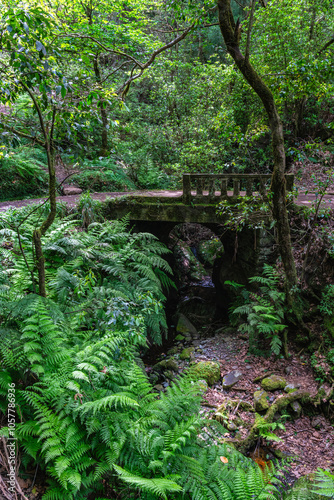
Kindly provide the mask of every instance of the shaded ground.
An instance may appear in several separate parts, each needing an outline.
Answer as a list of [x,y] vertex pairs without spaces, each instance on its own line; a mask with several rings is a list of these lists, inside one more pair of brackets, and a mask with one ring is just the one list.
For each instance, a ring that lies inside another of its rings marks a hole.
[[[317,394],[319,383],[315,379],[311,366],[309,356],[301,353],[296,353],[290,345],[291,356],[289,360],[269,358],[268,359],[248,354],[248,341],[233,328],[224,328],[216,331],[216,335],[206,339],[201,338],[190,342],[196,348],[190,362],[207,361],[216,361],[220,364],[222,377],[233,370],[240,370],[243,374],[241,380],[232,389],[224,390],[220,382],[209,388],[204,396],[202,405],[204,414],[212,416],[219,406],[228,400],[245,401],[253,404],[253,393],[261,388],[260,382],[253,382],[258,377],[273,373],[283,376],[289,384],[293,384],[313,395]],[[325,469],[334,471],[334,428],[321,412],[321,407],[303,406],[300,416],[292,418],[291,408],[283,413],[290,414],[288,418],[277,416],[278,420],[284,423],[285,430],[276,430],[275,433],[281,438],[281,442],[270,444],[270,451],[279,450],[288,458],[289,466],[288,482],[292,483],[301,476],[313,472],[319,467]],[[254,412],[239,410],[235,414],[231,413],[229,421],[238,423],[236,431],[227,431],[223,438],[233,439],[235,437],[245,438],[248,433],[249,428],[253,425],[255,417]],[[283,390],[268,392],[270,405],[280,395],[285,394]],[[181,361],[178,353],[175,357],[181,371],[190,365],[188,361]],[[178,346],[179,352],[187,345],[180,342]],[[243,422],[242,426],[238,421],[239,417]],[[259,439],[259,447],[263,444]]]

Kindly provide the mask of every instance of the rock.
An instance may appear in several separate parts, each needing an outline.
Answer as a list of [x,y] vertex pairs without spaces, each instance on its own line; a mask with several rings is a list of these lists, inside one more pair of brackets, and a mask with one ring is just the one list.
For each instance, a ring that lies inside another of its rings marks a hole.
[[159,375],[156,373],[154,372],[150,374],[149,379],[150,383],[153,385],[155,385],[159,379]]
[[234,370],[223,376],[222,385],[223,389],[228,389],[234,386],[242,377],[242,372],[238,370]]
[[293,367],[291,366],[286,366],[284,371],[286,371],[284,372],[288,375],[291,375],[293,371]]
[[201,241],[198,245],[198,255],[200,259],[204,264],[208,266],[213,267],[214,261],[224,253],[224,248],[221,242],[218,238],[216,238],[209,240],[205,241]]
[[178,278],[180,282],[184,282],[185,280],[196,281],[202,281],[207,274],[207,273],[204,267],[196,258],[189,245],[185,242],[179,239],[173,248],[174,257],[177,265],[175,270]]
[[220,366],[218,363],[211,361],[202,361],[197,363],[190,368],[190,372],[192,376],[196,377],[198,379],[203,379],[210,385],[212,385],[220,380]]
[[271,376],[262,380],[261,385],[262,388],[267,391],[272,391],[280,389],[284,389],[287,384],[286,380],[282,377],[278,375],[271,375]]
[[297,418],[299,418],[301,414],[302,410],[302,408],[299,402],[297,401],[293,401],[290,405],[292,412],[293,416]]
[[191,359],[193,357],[194,347],[190,347],[183,349],[183,350],[180,355],[180,359],[182,360]]
[[82,193],[82,189],[79,188],[74,186],[67,186],[63,187],[63,192],[65,196],[72,195],[78,195]]
[[186,338],[184,336],[179,334],[179,336],[178,334],[175,338],[176,341],[182,341]]
[[177,372],[178,370],[178,365],[176,361],[172,358],[168,358],[170,359],[160,361],[159,363],[155,364],[152,368],[153,371],[161,372],[167,370],[172,370]]
[[175,346],[173,347],[170,349],[169,349],[167,353],[170,355],[174,355],[178,353],[178,347]]
[[298,389],[297,385],[293,384],[294,383],[290,383],[288,384],[284,387],[284,391],[287,393],[289,393],[297,391]]
[[237,427],[233,422],[229,422],[231,423],[228,423],[227,428],[228,430],[233,431],[237,430]]
[[164,373],[165,378],[167,378],[169,380],[173,380],[175,378],[175,374],[174,372],[170,370],[166,370]]
[[319,428],[323,427],[324,421],[324,417],[321,416],[321,415],[317,415],[313,417],[311,421],[311,426],[316,429],[321,429]]
[[176,330],[178,334],[182,334],[186,337],[190,335],[197,335],[198,333],[195,327],[194,326],[185,315],[181,314],[180,314],[177,325]]
[[254,398],[254,403],[255,411],[260,412],[267,410],[269,407],[269,403],[267,399],[268,395],[267,392],[263,391],[259,390],[261,391],[256,391],[253,396]]
[[159,392],[162,391],[163,391],[164,387],[162,386],[164,385],[158,384],[154,386],[154,389],[158,390]]

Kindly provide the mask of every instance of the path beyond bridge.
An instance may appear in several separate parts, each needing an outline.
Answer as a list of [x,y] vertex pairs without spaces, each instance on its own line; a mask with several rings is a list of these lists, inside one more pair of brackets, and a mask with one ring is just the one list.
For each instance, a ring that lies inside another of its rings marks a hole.
[[[263,195],[268,190],[271,176],[267,175],[239,174],[183,174],[183,190],[176,191],[166,190],[147,190],[127,192],[90,193],[93,199],[105,202],[106,216],[111,219],[120,218],[129,213],[131,220],[166,221],[177,222],[219,223],[223,220],[216,215],[216,206],[222,199],[228,199],[232,203],[240,196],[251,196],[259,192]],[[46,198],[0,202],[0,212],[12,207],[17,208],[36,203],[42,203]],[[297,205],[309,207],[318,199],[316,193],[301,193],[294,199]],[[71,206],[75,206],[81,195],[57,196],[57,202],[64,202]],[[322,207],[331,207],[334,202],[333,194],[328,194],[323,197]],[[288,191],[293,188],[293,175],[289,174],[286,177]]]

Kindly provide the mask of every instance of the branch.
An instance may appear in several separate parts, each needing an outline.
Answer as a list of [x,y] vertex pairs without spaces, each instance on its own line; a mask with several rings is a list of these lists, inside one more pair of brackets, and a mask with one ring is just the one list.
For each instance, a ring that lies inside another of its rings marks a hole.
[[45,145],[45,143],[36,137],[30,135],[19,131],[13,127],[11,127],[3,123],[1,124],[4,129],[9,131],[19,136],[30,140],[36,142],[42,146],[44,147]]
[[135,63],[140,67],[143,65],[139,62],[132,56],[124,52],[115,50],[109,48],[101,42],[92,36],[86,35],[82,35],[75,33],[73,34],[68,34],[58,35],[58,37],[68,37],[80,39],[88,39],[92,41],[106,52],[116,54],[126,58],[129,60],[133,61]]
[[320,54],[328,48],[328,47],[334,43],[334,36],[319,50],[318,55]]
[[194,27],[194,25],[189,26],[183,33],[173,40],[162,47],[153,52],[151,56],[145,64],[139,64],[140,72],[135,75],[130,77],[123,85],[117,92],[124,95],[125,89],[127,92],[132,82],[143,74],[144,70],[148,68],[154,61],[157,56],[161,53],[171,48],[185,38],[188,34]]
[[104,78],[102,79],[100,83],[102,84],[103,83],[111,76],[118,71],[124,66],[129,63],[127,62],[129,61],[125,61],[125,62],[121,64],[121,65],[116,68]]

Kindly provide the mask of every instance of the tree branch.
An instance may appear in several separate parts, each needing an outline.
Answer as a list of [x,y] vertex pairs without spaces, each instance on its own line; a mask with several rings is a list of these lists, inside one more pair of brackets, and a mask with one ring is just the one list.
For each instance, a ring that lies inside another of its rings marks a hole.
[[130,77],[122,86],[118,91],[118,93],[124,95],[125,89],[127,92],[132,82],[143,74],[144,70],[148,68],[154,61],[157,56],[163,52],[171,48],[185,38],[188,34],[194,27],[194,25],[189,26],[183,33],[170,42],[166,44],[155,51],[154,51],[145,64],[139,64],[140,72],[135,75]]
[[13,127],[11,127],[3,123],[1,123],[1,125],[4,129],[9,131],[23,138],[25,138],[38,143],[39,144],[44,147],[45,145],[45,143],[36,137],[30,135],[19,131]]
[[325,51],[328,47],[334,43],[334,36],[319,50],[318,55]]

